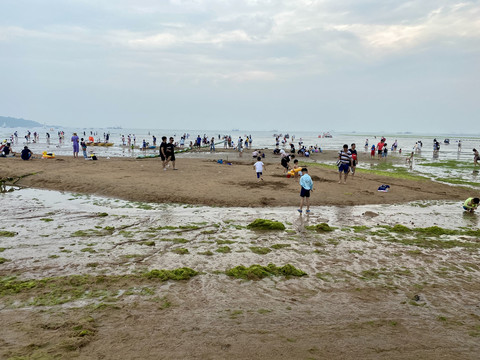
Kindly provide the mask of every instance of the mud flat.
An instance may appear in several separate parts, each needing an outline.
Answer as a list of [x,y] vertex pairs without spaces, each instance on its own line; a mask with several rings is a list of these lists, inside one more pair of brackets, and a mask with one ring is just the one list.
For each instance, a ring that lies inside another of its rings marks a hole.
[[[78,194],[25,189],[0,195],[8,210],[8,216],[3,211],[0,235],[0,358],[156,359],[161,358],[237,359],[408,358],[435,359],[439,358],[474,359],[479,355],[480,311],[478,300],[480,284],[478,216],[461,213],[458,201],[417,201],[399,205],[315,206],[312,216],[299,216],[292,207],[262,208],[214,207],[136,202]],[[258,218],[281,223],[283,230],[260,230],[249,227]]]

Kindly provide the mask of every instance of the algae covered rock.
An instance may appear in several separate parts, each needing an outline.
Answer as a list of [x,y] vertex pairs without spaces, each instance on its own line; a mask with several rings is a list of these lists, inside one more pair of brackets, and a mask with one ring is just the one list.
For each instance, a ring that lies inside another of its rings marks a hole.
[[329,232],[334,231],[334,228],[330,227],[327,223],[320,223],[320,224],[308,226],[304,227],[308,230],[311,230],[319,232]]
[[278,267],[271,263],[266,266],[262,266],[257,264],[252,265],[249,267],[245,267],[244,265],[240,265],[230,269],[225,270],[226,275],[237,278],[249,280],[258,280],[266,277],[273,276],[284,276],[286,277],[295,276],[299,277],[308,275],[304,272],[296,268],[292,264],[287,264],[281,267]]
[[285,230],[285,226],[283,223],[276,221],[265,219],[257,219],[251,223],[247,226],[248,229],[255,230],[277,230],[281,231]]
[[193,269],[186,267],[179,268],[172,270],[166,270],[160,269],[162,270],[155,269],[148,272],[143,275],[150,279],[156,278],[162,281],[173,280],[187,280],[194,276],[195,276],[199,273]]

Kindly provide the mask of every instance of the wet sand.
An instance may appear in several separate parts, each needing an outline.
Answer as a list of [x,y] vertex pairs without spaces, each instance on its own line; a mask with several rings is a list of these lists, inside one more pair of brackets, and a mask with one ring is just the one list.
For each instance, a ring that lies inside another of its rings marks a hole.
[[[60,157],[53,159],[34,159],[30,161],[23,161],[18,158],[0,159],[0,178],[14,178],[25,176],[16,183],[20,186],[114,197],[127,200],[163,203],[181,203],[218,206],[260,207],[267,206],[298,206],[300,189],[297,178],[287,179],[280,164],[280,158],[269,154],[264,161],[266,168],[263,181],[258,181],[253,166],[254,160],[246,154],[240,159],[235,151],[225,154],[200,154],[201,158],[183,158],[179,154],[176,164],[178,171],[173,171],[171,167],[164,172],[159,158],[147,159],[101,158],[97,161],[86,161],[82,158]],[[311,198],[311,206],[330,205],[392,204],[419,200],[463,200],[471,196],[472,191],[463,187],[456,187],[426,180],[402,179],[358,171],[354,178],[349,174],[346,184],[338,184],[338,171],[334,168],[328,168],[311,165],[307,161],[334,162],[337,152],[325,152],[308,159],[300,158],[300,163],[308,165],[309,173],[314,181],[314,191]],[[391,187],[388,193],[377,192],[377,188],[383,184],[387,184]],[[231,165],[216,163],[219,158],[228,159]],[[364,161],[376,163],[379,160],[371,160],[366,157]],[[392,161],[403,162],[403,157]]]
[[[278,158],[266,160],[267,170],[263,182],[257,182],[251,159],[240,159],[230,152],[231,165],[216,164],[216,155],[202,154],[200,159],[177,158],[178,171],[162,171],[159,159],[131,160],[102,158],[96,162],[66,157],[50,160],[0,159],[0,178],[16,178],[23,189],[0,195],[1,202],[9,207],[1,214],[0,234],[0,358],[137,359],[369,359],[441,358],[476,359],[480,348],[480,308],[478,304],[480,247],[477,233],[469,234],[467,229],[478,229],[478,215],[463,213],[459,203],[472,193],[470,189],[421,180],[407,180],[361,172],[345,185],[338,184],[338,173],[331,168],[308,166],[316,187],[312,197],[313,215],[301,216],[295,211],[299,198],[298,180],[285,178]],[[301,277],[270,276],[256,281],[236,279],[226,275],[225,270],[238,265],[292,265],[308,274]],[[142,275],[154,269],[174,269],[188,267],[199,273],[187,281],[147,279]],[[249,230],[246,226],[259,217],[283,222],[287,230],[270,232]],[[418,232],[414,229],[438,225],[457,233]],[[307,228],[327,222],[333,231],[322,233]],[[316,155],[317,160],[334,162],[334,152]],[[388,194],[375,191],[384,182],[392,187]],[[394,232],[390,227],[398,224],[408,227],[408,232]],[[51,189],[68,192],[49,192],[35,189]],[[100,198],[89,194],[108,195],[112,198]]]
[[[381,226],[404,225],[411,229],[436,224],[461,231],[478,227],[477,216],[464,216],[455,202],[432,201],[398,205],[351,206],[347,208],[321,207],[310,217],[293,214],[289,207],[248,209],[156,204],[150,205],[112,199],[28,190],[0,195],[9,205],[9,217],[2,216],[2,230],[13,232],[12,236],[0,236],[0,257],[5,260],[0,266],[0,358],[139,359],[417,359],[474,359],[479,355],[480,309],[478,303],[480,260],[478,238],[469,234],[445,235],[390,232]],[[308,274],[302,277],[274,276],[255,281],[234,279],[225,274],[226,269],[237,265],[268,264],[282,266],[289,263]],[[140,275],[153,269],[173,269],[185,266],[199,272],[192,279],[182,281],[146,279]],[[248,230],[246,226],[257,217],[284,222],[287,230],[270,232]],[[327,221],[334,231],[320,234],[305,227]],[[12,284],[28,280],[21,288]]]

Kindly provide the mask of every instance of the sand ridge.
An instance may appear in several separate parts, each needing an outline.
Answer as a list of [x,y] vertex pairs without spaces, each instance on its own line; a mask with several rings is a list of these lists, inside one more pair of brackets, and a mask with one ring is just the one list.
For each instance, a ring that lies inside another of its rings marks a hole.
[[[231,165],[217,163],[215,155],[203,158],[182,158],[177,156],[177,171],[173,171],[171,167],[164,172],[159,158],[143,159],[121,158],[101,158],[97,161],[86,161],[82,158],[60,157],[53,159],[34,159],[30,161],[23,161],[19,158],[0,159],[0,178],[18,177],[28,175],[17,182],[20,186],[98,195],[118,198],[133,201],[164,203],[182,203],[204,205],[252,207],[275,206],[297,206],[299,201],[299,188],[298,179],[287,179],[280,164],[280,158],[269,154],[264,160],[266,167],[262,182],[257,180],[253,164],[255,160],[246,154],[241,158],[233,154],[229,155]],[[403,203],[418,200],[463,200],[472,195],[471,191],[464,187],[457,187],[426,180],[399,179],[366,172],[358,172],[353,179],[350,175],[346,184],[338,184],[338,172],[333,169],[310,165],[309,172],[314,182],[314,191],[311,198],[311,206],[328,205],[346,206],[350,205]],[[330,161],[335,160],[335,152],[317,154],[313,160]],[[391,186],[389,193],[378,192],[377,188],[384,183]],[[300,158],[300,163],[307,164],[304,159]]]

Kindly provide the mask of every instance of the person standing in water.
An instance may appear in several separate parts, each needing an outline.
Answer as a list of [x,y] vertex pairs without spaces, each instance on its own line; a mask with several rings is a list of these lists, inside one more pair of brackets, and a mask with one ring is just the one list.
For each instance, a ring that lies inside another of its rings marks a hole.
[[310,215],[310,204],[309,197],[310,199],[310,194],[313,190],[313,182],[311,178],[308,173],[308,169],[306,168],[302,168],[302,175],[299,182],[301,186],[301,189],[300,194],[301,200],[300,205],[298,211],[301,215],[303,208],[304,202],[306,205],[306,213]]

